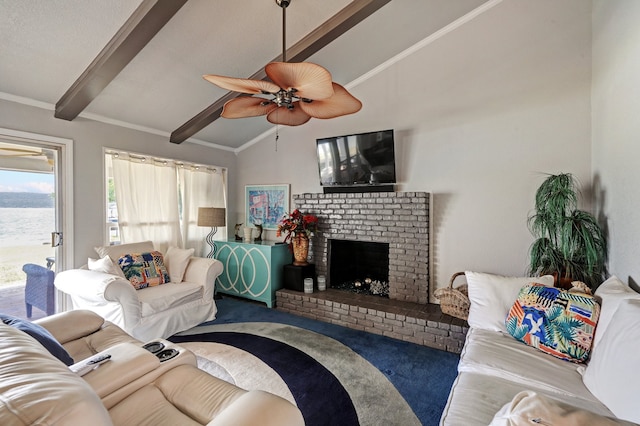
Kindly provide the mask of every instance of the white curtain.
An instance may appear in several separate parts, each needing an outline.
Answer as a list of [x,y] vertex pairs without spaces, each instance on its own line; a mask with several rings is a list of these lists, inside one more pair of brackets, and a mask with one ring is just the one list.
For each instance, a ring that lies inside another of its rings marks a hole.
[[[227,208],[225,191],[226,187],[226,171],[220,168],[204,167],[178,167],[178,173],[181,190],[182,204],[182,234],[185,248],[194,248],[196,256],[206,256],[209,251],[209,247],[205,241],[206,235],[211,232],[211,228],[197,226],[198,207],[216,207]],[[214,240],[225,240],[227,236],[227,227],[219,227]]]
[[182,247],[178,203],[178,190],[176,168],[175,163],[170,161],[159,162],[149,158],[136,157],[124,155],[112,156],[113,174],[119,222],[122,243],[136,242],[149,240],[153,241],[156,249],[166,252],[169,246]]

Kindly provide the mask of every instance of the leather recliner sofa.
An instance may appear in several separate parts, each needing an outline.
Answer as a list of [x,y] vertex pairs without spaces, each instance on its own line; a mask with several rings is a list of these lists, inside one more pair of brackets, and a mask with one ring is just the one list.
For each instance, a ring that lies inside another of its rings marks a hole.
[[[189,351],[164,340],[155,341],[175,356],[163,361],[162,351],[156,354],[118,327],[89,311],[71,311],[47,317],[34,323],[49,332],[76,363],[68,367],[33,337],[13,326],[0,322],[0,424],[7,426],[43,424],[52,425],[204,425],[219,426],[230,425],[303,426],[304,421],[301,412],[287,400],[266,392],[254,390],[248,391],[212,376],[196,367],[195,355]],[[71,370],[88,357],[101,354],[110,354],[112,359],[81,376]]]

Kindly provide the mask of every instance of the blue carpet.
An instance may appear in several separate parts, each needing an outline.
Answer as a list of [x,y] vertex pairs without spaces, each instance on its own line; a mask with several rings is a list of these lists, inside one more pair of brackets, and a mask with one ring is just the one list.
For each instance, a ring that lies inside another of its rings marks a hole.
[[304,328],[330,337],[349,347],[381,371],[396,388],[410,406],[423,425],[437,425],[446,403],[449,391],[457,374],[458,355],[373,334],[350,329],[344,327],[313,320],[270,309],[263,305],[237,299],[227,297],[216,301],[218,308],[217,320],[205,324],[218,324],[248,322],[274,322]]

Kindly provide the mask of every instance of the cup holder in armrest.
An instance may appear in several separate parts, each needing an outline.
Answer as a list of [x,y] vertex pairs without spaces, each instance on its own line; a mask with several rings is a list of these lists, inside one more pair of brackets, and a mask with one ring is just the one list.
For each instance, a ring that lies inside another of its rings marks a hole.
[[175,357],[179,354],[179,351],[175,349],[171,348],[168,349],[165,349],[155,354],[159,359],[161,363],[162,362],[169,360]]
[[165,346],[162,342],[156,341],[154,342],[150,342],[142,346],[143,348],[144,349],[152,353],[157,355],[160,352],[165,348]]
[[150,352],[158,358],[162,362],[172,359],[179,355],[180,355],[181,351],[179,347],[172,347],[172,343],[162,340],[158,340],[145,343],[142,348]]

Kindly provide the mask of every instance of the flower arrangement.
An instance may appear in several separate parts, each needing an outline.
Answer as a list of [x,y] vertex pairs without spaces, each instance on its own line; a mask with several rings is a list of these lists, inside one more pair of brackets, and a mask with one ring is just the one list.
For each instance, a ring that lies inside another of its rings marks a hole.
[[281,236],[284,231],[285,237],[284,242],[289,243],[294,235],[301,233],[306,234],[307,238],[314,234],[317,230],[318,220],[317,216],[310,214],[304,214],[297,209],[292,212],[285,215],[278,226],[276,234],[277,238]]

